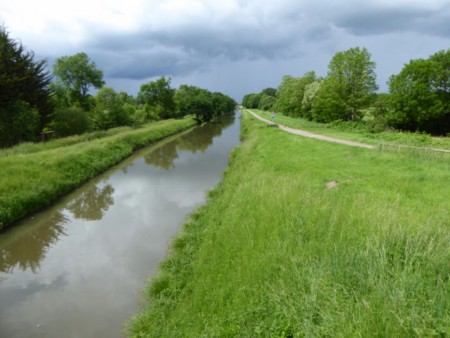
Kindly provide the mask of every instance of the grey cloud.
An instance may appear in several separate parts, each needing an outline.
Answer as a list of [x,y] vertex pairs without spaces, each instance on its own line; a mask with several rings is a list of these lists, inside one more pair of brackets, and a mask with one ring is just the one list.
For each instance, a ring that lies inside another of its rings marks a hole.
[[292,28],[283,32],[284,27],[279,27],[272,30],[235,26],[231,22],[229,28],[213,27],[205,29],[198,25],[183,27],[169,31],[153,31],[149,30],[138,33],[118,36],[105,34],[97,36],[92,36],[86,47],[95,50],[101,59],[119,60],[107,70],[108,76],[139,79],[165,74],[174,74],[179,75],[205,66],[213,59],[222,58],[232,61],[257,59],[261,58],[270,59],[287,58],[297,53],[302,33]]
[[445,5],[438,9],[428,9],[413,7],[381,7],[369,6],[339,13],[333,18],[337,27],[343,28],[353,34],[358,36],[383,34],[399,32],[416,32],[428,35],[435,35],[445,37],[450,37],[450,5]]

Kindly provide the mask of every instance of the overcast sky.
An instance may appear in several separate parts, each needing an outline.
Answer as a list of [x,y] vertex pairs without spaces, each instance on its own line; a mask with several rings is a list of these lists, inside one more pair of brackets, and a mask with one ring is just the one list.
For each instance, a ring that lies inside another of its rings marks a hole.
[[411,59],[426,58],[437,51],[450,48],[450,0],[195,0],[79,0],[75,1],[39,0],[0,0],[0,20],[12,38],[20,40],[27,49],[34,51],[37,59],[47,59],[49,66],[58,57],[84,52],[103,70],[106,83],[114,89],[136,95],[141,85],[162,76],[170,76],[174,88],[182,84],[194,85],[213,91],[220,91],[240,101],[243,95],[279,85],[284,75],[300,76],[311,70],[322,76],[326,75],[329,62],[336,52],[359,46],[367,48],[376,64],[377,81],[381,91],[386,91],[388,76],[398,73]]

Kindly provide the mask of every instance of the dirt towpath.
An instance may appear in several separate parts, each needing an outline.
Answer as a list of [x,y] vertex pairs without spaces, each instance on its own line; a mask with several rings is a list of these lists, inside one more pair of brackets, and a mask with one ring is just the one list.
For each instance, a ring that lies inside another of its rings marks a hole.
[[294,129],[278,124],[263,118],[258,115],[250,110],[247,109],[254,117],[268,124],[272,125],[276,125],[282,130],[294,134],[315,139],[336,143],[343,144],[349,146],[364,148],[369,149],[375,149],[376,147],[372,145],[351,141],[322,135],[316,134],[302,130]]

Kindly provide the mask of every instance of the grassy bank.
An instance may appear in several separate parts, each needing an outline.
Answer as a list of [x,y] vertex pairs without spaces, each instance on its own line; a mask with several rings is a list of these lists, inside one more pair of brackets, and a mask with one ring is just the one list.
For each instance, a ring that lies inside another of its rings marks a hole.
[[[282,114],[277,114],[274,122],[296,129],[300,129],[324,135],[356,141],[374,145],[404,145],[418,147],[429,147],[450,150],[450,137],[431,137],[430,135],[417,133],[393,131],[387,131],[376,133],[368,132],[363,125],[351,122],[340,122],[325,124],[307,120],[305,119],[286,116]],[[271,121],[271,112],[254,109],[250,110]]]
[[[356,148],[295,136],[267,126],[244,113],[242,128],[244,140],[239,149],[233,152],[230,166],[221,184],[211,192],[209,202],[194,214],[174,241],[168,256],[161,265],[159,273],[144,292],[150,303],[129,325],[133,337],[300,337],[305,336],[360,337],[377,336],[404,337],[445,336],[450,333],[450,188],[450,155],[410,151],[376,151]],[[335,182],[335,188],[325,188],[328,182]]]
[[87,136],[76,137],[51,141],[47,144],[25,145],[2,153],[0,157],[1,174],[0,179],[0,229],[8,225],[22,217],[42,207],[48,205],[58,197],[68,192],[128,156],[136,149],[193,126],[196,122],[191,118],[180,120],[167,120],[151,124],[138,129],[124,128],[91,137]]

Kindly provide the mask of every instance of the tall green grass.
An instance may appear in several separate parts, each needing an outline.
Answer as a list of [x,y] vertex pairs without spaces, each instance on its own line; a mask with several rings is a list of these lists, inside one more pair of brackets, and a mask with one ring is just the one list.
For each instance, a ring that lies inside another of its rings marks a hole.
[[[324,124],[300,118],[289,117],[282,114],[276,114],[275,122],[292,128],[306,130],[312,132],[329,136],[351,140],[376,145],[382,144],[386,146],[393,145],[405,145],[419,147],[432,147],[446,150],[450,150],[450,137],[431,137],[429,134],[396,131],[387,131],[376,133],[371,133],[361,124],[350,122],[339,122]],[[254,109],[250,110],[271,121],[271,112]]]
[[131,154],[136,149],[193,126],[196,122],[191,118],[180,120],[167,120],[148,125],[138,129],[123,128],[102,136],[95,137],[90,141],[88,136],[56,140],[47,145],[29,145],[25,150],[20,148],[14,152],[4,156],[0,156],[0,229],[26,215],[53,202],[56,198],[68,192]]
[[[267,126],[244,113],[242,123],[243,144],[231,154],[231,162],[222,182],[211,192],[208,203],[194,214],[174,241],[169,254],[145,291],[148,304],[130,323],[129,332],[132,337],[303,337],[317,336],[340,337],[400,337],[449,336],[450,325],[450,155],[409,151],[378,151],[355,148],[296,136]],[[338,183],[334,189],[327,189],[325,184],[332,181]]]

